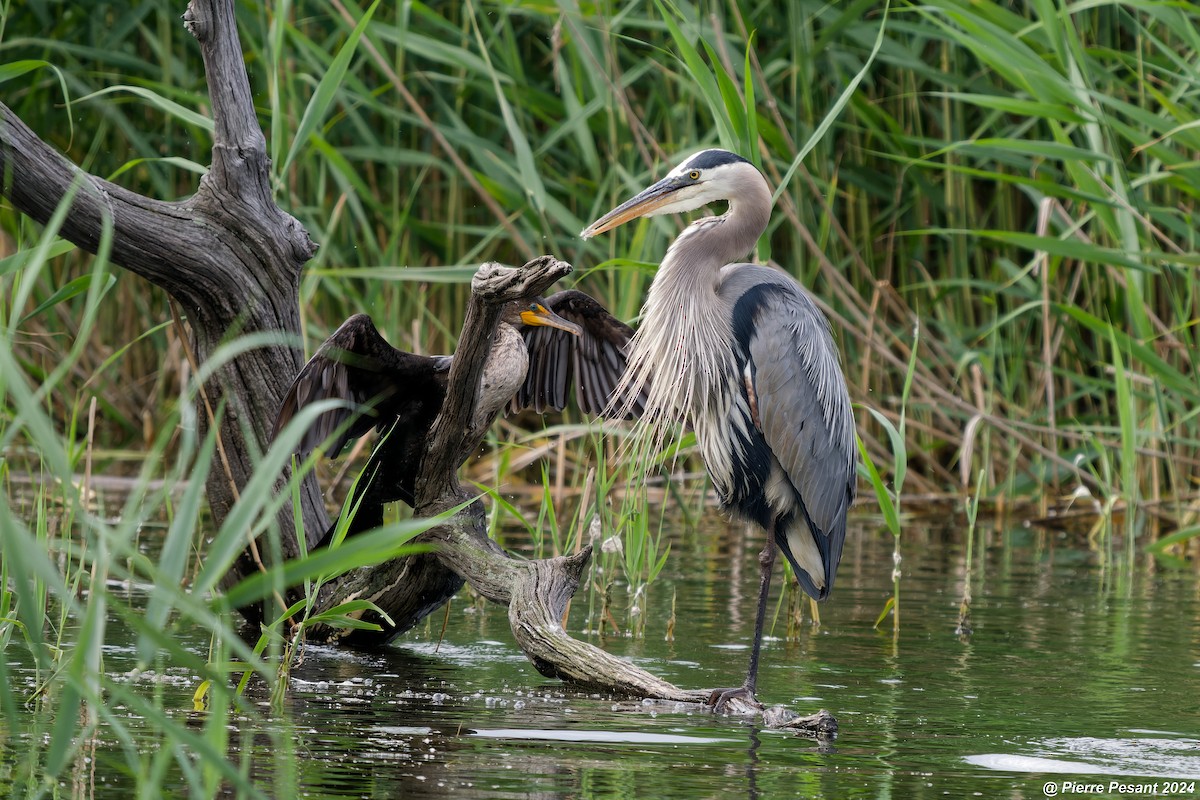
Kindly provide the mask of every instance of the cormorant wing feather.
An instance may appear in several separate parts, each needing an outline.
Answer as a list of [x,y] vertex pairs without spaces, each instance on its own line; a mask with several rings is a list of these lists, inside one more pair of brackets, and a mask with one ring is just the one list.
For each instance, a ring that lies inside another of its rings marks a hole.
[[[428,379],[439,373],[443,384],[450,358],[419,356],[395,349],[381,335],[367,314],[356,314],[345,321],[322,345],[298,374],[284,399],[273,429],[273,438],[304,406],[321,400],[336,399],[344,401],[345,405],[322,413],[301,439],[299,450],[305,454],[326,441],[328,455],[336,455],[351,440],[361,437],[375,427],[392,423],[405,403],[421,402],[420,394],[428,389]],[[441,402],[440,393],[435,400]]]
[[[510,404],[509,413],[530,407],[539,413],[564,408],[573,382],[577,404],[587,414],[597,416],[606,408],[626,369],[626,349],[633,330],[608,312],[602,305],[588,295],[578,290],[564,290],[546,298],[546,306],[558,315],[582,328],[581,336],[547,326],[525,327],[521,330],[529,352],[529,366],[525,380]],[[640,416],[645,405],[645,387],[632,404],[631,415]]]

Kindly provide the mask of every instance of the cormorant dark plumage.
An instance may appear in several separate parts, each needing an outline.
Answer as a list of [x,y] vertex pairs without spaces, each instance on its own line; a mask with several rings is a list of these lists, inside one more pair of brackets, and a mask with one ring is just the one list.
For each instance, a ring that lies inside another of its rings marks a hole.
[[[610,403],[614,389],[620,384],[626,365],[626,348],[635,331],[612,315],[592,297],[578,290],[563,290],[546,299],[546,305],[563,319],[579,326],[581,333],[578,337],[565,336],[559,330],[543,326],[526,326],[521,330],[530,356],[527,378],[510,403],[509,412],[530,408],[540,413],[549,409],[560,410],[564,408],[573,382],[578,408],[588,415],[599,416]],[[636,396],[623,416],[637,416],[643,410],[645,391]]]
[[[356,314],[345,321],[321,346],[296,377],[283,402],[272,433],[276,435],[306,404],[329,399],[343,400],[345,405],[322,413],[302,437],[298,450],[304,455],[325,442],[325,452],[336,456],[348,442],[376,429],[381,434],[359,480],[352,505],[358,505],[347,536],[382,525],[384,505],[398,500],[413,506],[416,477],[432,424],[444,402],[452,356],[422,356],[395,349],[383,338],[367,314]],[[579,407],[587,414],[598,414],[607,404],[625,368],[625,347],[633,332],[582,291],[566,290],[544,298],[515,302],[506,305],[481,380],[478,414],[489,415],[500,409],[562,410],[573,382]],[[327,545],[335,532],[336,523],[313,548]]]

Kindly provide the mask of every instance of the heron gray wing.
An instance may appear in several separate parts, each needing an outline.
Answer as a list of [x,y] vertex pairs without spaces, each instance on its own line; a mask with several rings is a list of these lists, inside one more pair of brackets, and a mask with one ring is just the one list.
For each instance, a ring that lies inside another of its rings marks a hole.
[[762,435],[805,505],[809,518],[826,534],[842,521],[855,492],[856,458],[853,417],[837,353],[826,319],[807,292],[798,286],[766,295],[758,311],[756,329],[749,342],[753,386]]
[[[564,290],[545,299],[547,307],[561,317],[580,326],[583,332],[579,336],[548,326],[526,327],[521,330],[529,352],[529,366],[526,378],[510,405],[510,411],[531,407],[540,414],[549,409],[560,410],[565,407],[573,383],[577,404],[588,415],[600,415],[607,406],[625,371],[627,346],[633,330],[613,316],[589,295],[577,290]],[[644,390],[631,405],[632,415],[640,415],[645,405]]]
[[806,591],[818,600],[828,596],[841,555],[846,529],[846,514],[856,492],[856,452],[852,411],[827,321],[807,291],[788,276],[768,268],[737,265],[742,275],[735,277],[727,266],[721,294],[732,303],[734,335],[742,354],[744,394],[752,420],[773,458],[769,473],[762,475],[764,498],[777,519],[776,537]]
[[320,414],[301,439],[298,449],[304,454],[327,441],[326,452],[334,456],[351,440],[363,436],[373,428],[396,415],[389,412],[397,395],[419,385],[417,373],[448,370],[449,358],[416,356],[393,348],[380,334],[367,314],[357,314],[346,320],[320,347],[298,374],[283,401],[273,429],[272,438],[302,409],[313,402],[331,399],[343,400],[343,405]]

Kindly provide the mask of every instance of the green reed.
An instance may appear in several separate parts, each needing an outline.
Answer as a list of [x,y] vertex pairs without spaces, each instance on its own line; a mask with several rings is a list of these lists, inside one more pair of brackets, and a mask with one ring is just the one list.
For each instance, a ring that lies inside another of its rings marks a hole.
[[[583,14],[578,9],[468,5],[442,13],[426,7],[361,12],[314,0],[238,11],[283,201],[322,245],[301,288],[309,337],[317,341],[353,310],[367,310],[388,323],[395,344],[427,352],[449,352],[464,307],[466,274],[483,258],[515,262],[549,249],[579,265],[582,285],[630,319],[677,223],[653,220],[586,246],[574,237],[585,223],[667,168],[679,152],[720,143],[756,160],[779,189],[776,216],[758,252],[801,278],[829,305],[856,399],[895,397],[907,362],[901,334],[920,318],[932,353],[914,377],[911,437],[924,466],[911,477],[917,491],[945,491],[961,465],[934,452],[953,452],[967,421],[986,408],[973,463],[1010,477],[1009,490],[1026,494],[1072,482],[1072,464],[1116,443],[1112,377],[1093,374],[1111,329],[1127,338],[1135,396],[1155,384],[1170,386],[1142,421],[1157,427],[1133,461],[1147,499],[1162,500],[1187,483],[1177,465],[1195,460],[1194,376],[1194,228],[1187,223],[1198,185],[1191,164],[1194,71],[1186,66],[1196,27],[1186,9],[1144,4],[1064,10],[1039,2],[1015,12],[1000,4],[955,2],[838,7],[795,0],[766,15],[731,2],[650,4]],[[207,143],[203,78],[181,60],[194,47],[162,1],[114,11],[111,28],[61,19],[48,39],[22,39],[10,19],[0,57],[21,62],[6,79],[14,105],[83,164],[161,197],[187,194]],[[128,398],[176,338],[166,329],[150,336],[99,382],[103,441],[141,445],[142,409],[165,399],[164,380]],[[131,340],[128,317],[101,312],[95,342]],[[117,280],[118,298],[153,318],[153,298],[131,280]],[[887,450],[885,433],[864,418],[863,437],[877,459]],[[43,299],[70,281],[46,273],[28,286]],[[55,122],[53,109],[68,103],[91,136]],[[959,370],[973,362],[981,367],[975,385]],[[993,436],[1016,447],[990,447]]]
[[[127,770],[145,796],[153,796],[164,768],[183,773],[189,795],[210,796],[229,786],[245,796],[265,796],[235,759],[226,759],[229,715],[256,714],[254,703],[243,703],[236,675],[251,674],[277,694],[287,688],[287,668],[307,625],[363,626],[355,616],[370,605],[359,601],[316,613],[311,603],[321,582],[348,570],[410,552],[403,542],[437,520],[402,521],[298,560],[274,566],[219,595],[212,591],[249,532],[261,532],[260,544],[275,553],[277,510],[293,495],[270,490],[305,430],[322,408],[307,409],[263,455],[259,469],[212,540],[205,545],[204,486],[216,454],[215,424],[200,438],[195,409],[196,392],[211,370],[246,349],[270,342],[246,336],[222,346],[184,389],[185,395],[157,431],[116,510],[92,486],[106,456],[96,446],[97,399],[88,392],[61,398],[65,379],[84,358],[87,336],[110,290],[107,233],[81,291],[80,339],[63,353],[53,371],[33,370],[19,358],[11,327],[0,332],[0,450],[10,492],[14,472],[36,477],[27,496],[0,494],[0,543],[3,551],[0,638],[5,648],[0,705],[22,730],[43,730],[34,747],[5,781],[11,796],[41,796],[54,791],[57,777],[92,760],[100,728],[107,743],[114,735]],[[281,615],[253,650],[235,630],[234,605],[271,598],[294,585],[306,587],[305,598]],[[196,677],[197,701],[207,712],[199,725],[166,712],[162,688],[153,678],[167,668],[188,670]],[[111,637],[122,642],[132,633],[140,663],[151,681],[106,670],[103,652]],[[22,287],[46,267],[48,247],[34,247],[19,273],[5,282],[9,298],[22,296]],[[153,523],[162,508],[169,514],[160,549],[152,559],[141,547],[140,529]],[[191,651],[174,634],[193,629],[207,631],[211,644],[208,654]],[[14,653],[32,669],[33,684],[14,679],[8,663]],[[62,292],[34,309],[40,315],[74,299]],[[294,615],[287,639],[275,643],[268,634]],[[294,744],[279,741],[280,759],[294,758]],[[67,435],[59,433],[57,413],[66,413]],[[126,584],[145,587],[132,595],[114,588]],[[131,723],[118,708],[129,708],[140,721]],[[161,741],[162,747],[146,748],[145,736]],[[53,225],[44,232],[44,242],[54,238]]]
[[920,329],[914,326],[911,351],[907,374],[900,398],[898,420],[895,424],[883,413],[872,407],[867,411],[886,432],[890,440],[892,451],[892,478],[890,488],[878,469],[874,460],[860,437],[856,437],[861,463],[861,468],[873,490],[885,524],[894,541],[892,582],[894,591],[886,602],[875,623],[877,629],[890,612],[893,620],[893,644],[897,643],[900,631],[900,590],[902,554],[900,549],[902,532],[901,503],[903,488],[908,473],[909,457],[906,433],[907,421],[907,405],[917,362]]
[[[757,6],[726,2],[383,5],[363,9],[322,0],[237,5],[241,37],[274,167],[278,201],[322,244],[300,285],[307,341],[317,343],[354,310],[373,313],[395,345],[420,352],[452,352],[474,266],[490,258],[513,264],[546,250],[575,263],[577,284],[632,320],[678,222],[650,219],[586,245],[576,237],[583,226],[697,148],[724,145],[756,160],[777,190],[776,211],[757,253],[809,285],[830,315],[858,414],[864,465],[891,465],[891,486],[872,480],[889,532],[905,493],[963,491],[970,476],[986,473],[973,498],[1052,501],[1081,488],[1107,513],[1125,506],[1124,550],[1130,560],[1145,547],[1184,564],[1199,530],[1183,505],[1199,455],[1197,228],[1200,18],[1189,5],[967,2],[833,4],[802,0]],[[262,685],[279,687],[289,636],[281,621],[255,649],[239,640],[226,608],[203,599],[251,529],[271,548],[273,511],[291,499],[260,492],[202,549],[203,485],[215,445],[195,432],[194,387],[162,295],[98,257],[84,256],[54,235],[60,219],[41,229],[0,205],[0,474],[8,490],[0,499],[0,645],[36,666],[37,692],[18,686],[0,658],[0,706],[41,733],[5,788],[18,795],[53,794],[52,779],[81,762],[100,723],[117,738],[125,767],[150,797],[166,771],[184,775],[189,795],[265,794],[230,750],[226,725],[233,714],[258,714],[235,690],[247,669]],[[196,45],[180,24],[177,0],[110,3],[95,14],[62,14],[54,4],[32,0],[0,23],[0,77],[7,105],[80,166],[159,199],[188,197],[209,158],[211,120]],[[594,500],[569,524],[544,491],[537,531],[550,530],[545,550],[565,551],[598,513],[606,531],[624,530],[623,555],[598,553],[605,574],[648,585],[665,552],[653,520],[607,505],[629,479],[599,446]],[[189,667],[208,713],[192,728],[163,710],[161,692],[104,673],[105,618],[132,627],[148,668]],[[262,598],[392,553],[399,527],[258,575],[236,597]],[[134,471],[134,488],[116,515],[99,515],[74,481],[89,458],[94,472]],[[158,507],[170,507],[161,559],[141,552],[138,530]],[[1151,501],[1180,529],[1150,542],[1135,514]],[[169,746],[147,750],[110,705],[128,706]],[[152,585],[145,610],[106,589],[105,579]],[[189,625],[211,631],[211,652],[197,656],[171,635]],[[498,481],[524,436],[494,437]],[[15,474],[48,476],[31,498],[18,499]],[[663,462],[701,470],[689,439]],[[277,741],[281,775],[293,775],[294,742]],[[264,454],[264,474],[289,462],[286,447]],[[577,452],[565,479],[579,487],[588,467]],[[921,358],[908,333],[920,322]],[[673,504],[700,515],[681,491]],[[539,466],[526,479],[549,481]]]

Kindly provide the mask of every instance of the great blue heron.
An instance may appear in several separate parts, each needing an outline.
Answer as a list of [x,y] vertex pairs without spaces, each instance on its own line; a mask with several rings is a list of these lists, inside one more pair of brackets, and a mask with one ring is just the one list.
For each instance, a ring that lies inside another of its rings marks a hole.
[[[328,454],[337,454],[350,441],[376,429],[382,434],[365,467],[351,502],[358,507],[347,531],[351,536],[382,524],[384,504],[398,500],[413,506],[416,477],[432,424],[444,401],[452,356],[422,356],[395,349],[382,337],[367,314],[356,314],[345,321],[322,345],[302,369],[286,395],[274,426],[273,437],[307,404],[326,399],[340,399],[344,405],[321,414],[303,436],[298,449],[304,455],[324,442]],[[633,332],[582,291],[566,290],[550,296],[507,303],[481,379],[478,414],[487,416],[504,407],[562,410],[574,382],[577,404],[585,413],[600,414],[625,369],[625,348]],[[334,524],[313,548],[327,546],[337,528]]]
[[642,421],[661,433],[669,423],[690,423],[723,508],[764,527],[767,541],[760,555],[760,591],[749,667],[742,687],[714,691],[709,702],[719,711],[735,696],[757,703],[755,692],[763,625],[776,549],[781,548],[805,591],[818,601],[829,596],[843,547],[847,512],[856,493],[855,429],[849,397],[828,323],[807,290],[787,274],[766,266],[736,262],[749,254],[767,227],[772,203],[766,179],[749,161],[725,150],[708,149],[691,156],[662,179],[591,224],[580,234],[585,240],[638,217],[690,211],[716,201],[728,201],[726,213],[694,220],[671,244],[653,280],[638,330],[631,342],[627,375],[617,393],[622,397],[643,386],[648,389]]

